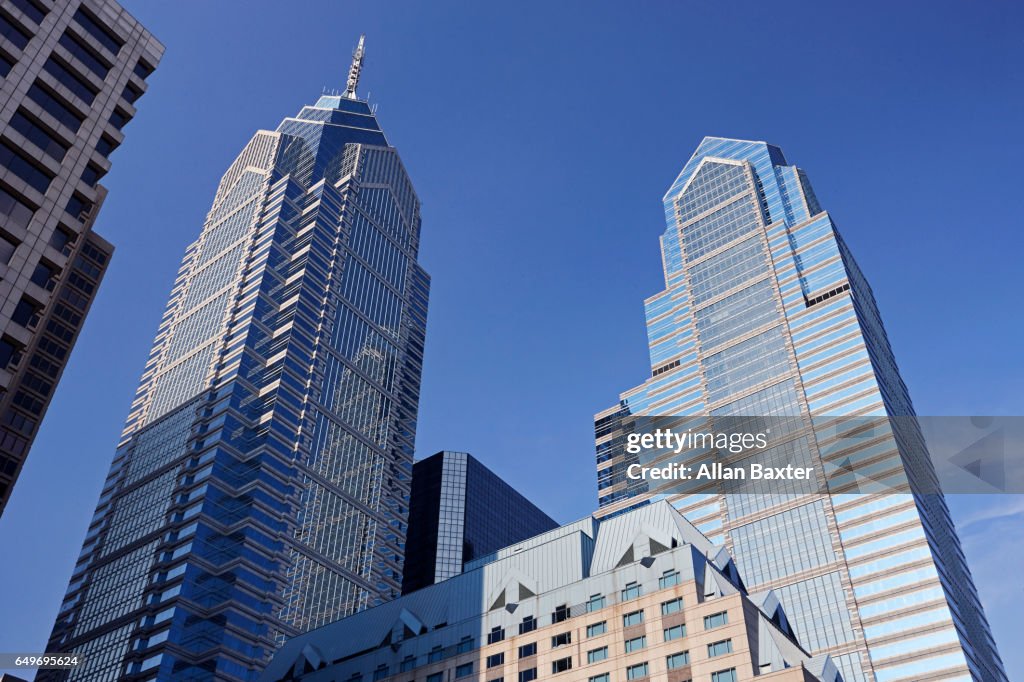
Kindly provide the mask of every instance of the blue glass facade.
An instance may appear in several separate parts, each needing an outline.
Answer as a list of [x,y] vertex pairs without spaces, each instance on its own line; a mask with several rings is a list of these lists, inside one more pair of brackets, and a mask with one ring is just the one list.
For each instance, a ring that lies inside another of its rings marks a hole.
[[[664,197],[667,228],[661,239],[666,289],[645,301],[652,372],[647,382],[621,395],[619,403],[596,416],[595,427],[600,513],[612,515],[654,499],[667,498],[710,538],[730,546],[750,589],[776,589],[802,643],[811,651],[830,653],[848,682],[867,680],[1007,680],[942,496],[914,494],[934,472],[914,454],[924,451],[919,432],[891,432],[854,445],[819,425],[834,416],[915,414],[900,376],[871,291],[829,215],[823,211],[803,171],[787,163],[780,149],[765,143],[706,137]],[[764,453],[768,461],[799,451],[825,471],[852,466],[904,493],[812,495],[771,491],[762,495],[675,494],[626,477],[626,468],[638,459],[624,450],[625,439],[639,416],[783,416],[801,418],[810,426]]]
[[78,670],[53,672],[47,680],[253,680],[283,640],[399,595],[430,278],[417,263],[420,227],[419,202],[395,149],[389,145],[366,101],[327,94],[273,131],[259,131],[224,175],[200,237],[188,247],[48,648],[81,652],[88,663]]

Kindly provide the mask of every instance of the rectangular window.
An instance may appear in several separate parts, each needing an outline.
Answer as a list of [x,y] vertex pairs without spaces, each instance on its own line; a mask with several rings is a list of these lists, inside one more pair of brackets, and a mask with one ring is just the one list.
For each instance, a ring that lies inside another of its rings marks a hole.
[[496,643],[505,640],[505,631],[503,627],[498,626],[493,628],[488,635],[487,643],[490,644]]
[[537,628],[537,623],[536,619],[532,616],[526,616],[523,620],[519,627],[519,634],[524,634],[532,631]]
[[597,649],[591,650],[587,652],[587,662],[590,664],[608,659],[608,647],[606,646]]
[[588,682],[610,682],[610,676],[607,672],[599,675],[592,676],[588,678]]
[[536,642],[535,642],[524,645],[518,647],[518,658],[524,658],[536,655],[537,651],[537,646]]
[[555,648],[566,645],[571,644],[572,639],[571,632],[566,632],[553,636],[551,640],[551,644],[552,648]]
[[31,36],[28,32],[8,20],[4,15],[0,14],[0,34],[14,44],[19,50],[23,50],[30,40]]
[[471,651],[474,647],[474,639],[470,636],[466,636],[461,639],[456,648],[456,653],[465,653]]
[[400,672],[405,672],[413,670],[416,666],[416,658],[413,656],[406,656],[402,661],[399,668]]
[[552,614],[552,623],[559,623],[567,620],[570,616],[570,610],[567,605],[559,605]]
[[47,12],[47,11],[39,6],[32,0],[12,0],[12,4],[16,7],[27,17],[37,24],[41,23]]
[[586,635],[588,638],[603,634],[607,632],[607,625],[606,621],[601,621],[601,622],[588,625],[586,631]]
[[686,628],[684,623],[676,626],[671,627],[664,630],[664,641],[670,641],[685,637],[686,633]]
[[37,314],[38,310],[38,306],[27,298],[23,297],[18,303],[11,315],[11,320],[22,327],[33,328],[38,321]]
[[144,93],[140,90],[130,83],[129,82],[122,93],[122,98],[128,102],[133,103]]
[[428,654],[427,660],[429,663],[441,661],[443,656],[443,651],[442,647],[438,645],[432,648],[432,649]]
[[42,87],[37,82],[31,86],[27,93],[29,98],[35,102],[45,111],[52,116],[59,122],[67,127],[76,134],[85,118]]
[[711,682],[738,682],[738,679],[735,668],[731,668],[731,669],[715,672],[711,676]]
[[632,653],[646,648],[646,636],[641,636],[627,640],[625,641],[625,653]]
[[504,652],[494,654],[487,657],[486,661],[486,665],[488,669],[499,666],[504,664]]
[[378,682],[389,676],[389,668],[385,665],[381,665],[374,671],[373,678],[374,682]]
[[42,194],[46,192],[52,180],[50,173],[37,167],[18,150],[9,143],[5,142],[0,147],[0,165],[7,169],[20,178],[27,184]]
[[473,662],[469,662],[464,664],[458,665],[455,670],[455,677],[456,679],[468,676],[473,674]]
[[725,611],[713,614],[704,617],[704,629],[707,630],[723,626],[728,623],[728,613]]
[[58,42],[76,58],[97,75],[101,80],[106,78],[109,71],[109,66],[97,56],[78,38],[69,33],[64,33],[61,37]]
[[10,224],[22,228],[26,228],[29,224],[34,214],[34,209],[13,195],[1,188],[0,189],[0,216],[6,219],[6,224]]
[[661,603],[661,611],[662,615],[667,615],[679,612],[682,610],[683,602],[682,597]]
[[641,595],[641,589],[637,582],[629,582],[622,591],[621,596],[621,600],[624,601],[637,598]]
[[518,675],[518,682],[531,682],[537,679],[537,668],[531,668],[526,670],[520,671]]
[[25,115],[20,109],[15,113],[10,122],[11,127],[56,161],[62,161],[70,146],[43,127],[33,119]]
[[572,657],[564,657],[566,658],[559,659],[552,662],[552,674],[560,673],[572,669]]
[[644,614],[643,610],[639,610],[623,615],[623,623],[624,627],[638,625],[644,622]]
[[116,109],[111,113],[111,115],[108,120],[117,130],[121,130],[131,118],[127,114]]
[[666,659],[667,669],[673,669],[681,667],[689,664],[689,656],[688,651],[683,651],[667,656]]
[[680,584],[680,575],[678,571],[672,570],[668,570],[663,573],[659,580],[659,589],[663,589]]
[[604,608],[606,604],[605,596],[597,594],[599,595],[592,595],[586,603],[586,608],[587,612],[592,612]]
[[731,639],[727,639],[707,645],[709,658],[727,654],[733,652]]
[[75,21],[88,33],[100,43],[115,56],[119,53],[121,46],[125,43],[122,39],[100,23],[80,8],[74,15]]
[[88,105],[92,104],[98,91],[87,81],[60,62],[51,57],[44,65],[43,69],[52,76],[61,84],[81,99]]
[[95,187],[98,182],[106,172],[90,163],[84,169],[80,178],[84,183],[90,187]]
[[12,237],[6,235],[0,234],[0,263],[9,264],[10,261],[18,245],[18,241]]
[[426,682],[443,682],[443,672],[438,672],[427,676]]
[[132,71],[140,78],[144,80],[152,73],[154,69],[140,60],[136,65]]
[[630,666],[626,668],[626,674],[627,680],[634,680],[648,677],[648,662]]

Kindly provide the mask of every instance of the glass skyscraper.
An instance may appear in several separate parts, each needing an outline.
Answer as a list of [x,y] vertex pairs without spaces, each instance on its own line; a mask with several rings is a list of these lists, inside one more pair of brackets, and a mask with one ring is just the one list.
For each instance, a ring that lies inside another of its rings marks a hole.
[[136,115],[138,101],[147,89],[146,80],[162,57],[163,47],[141,24],[113,0],[0,0],[0,515],[6,505],[100,285],[115,247],[92,230],[107,193],[100,181],[111,168],[110,154],[125,140],[124,126]]
[[803,171],[787,163],[779,148],[760,142],[706,137],[664,197],[667,228],[660,240],[666,289],[645,301],[652,376],[595,418],[600,513],[607,516],[656,498],[666,498],[712,539],[728,545],[752,591],[772,588],[781,600],[802,644],[811,652],[832,654],[846,681],[972,680],[994,682],[1007,680],[943,497],[934,493],[931,465],[916,458],[923,449],[919,431],[896,431],[850,444],[813,427],[774,447],[765,457],[808,459],[827,471],[848,468],[907,492],[821,495],[793,494],[732,495],[683,493],[627,476],[627,467],[637,459],[626,451],[625,438],[642,418],[653,416],[790,416],[818,424],[823,417],[913,416],[913,407],[898,370],[871,291],[827,212],[823,211]]
[[272,131],[258,131],[223,176],[200,236],[186,252],[47,650],[79,652],[87,662],[79,669],[46,673],[40,679],[89,680],[253,680],[284,639],[400,595],[429,282],[418,262],[420,205],[396,149],[390,146],[368,103],[355,95],[363,56],[361,40],[344,94],[326,94]]
[[465,564],[505,547],[556,528],[559,524],[471,455],[463,452],[443,451],[414,463],[411,493],[409,527],[402,586],[403,594],[423,588],[462,573]]

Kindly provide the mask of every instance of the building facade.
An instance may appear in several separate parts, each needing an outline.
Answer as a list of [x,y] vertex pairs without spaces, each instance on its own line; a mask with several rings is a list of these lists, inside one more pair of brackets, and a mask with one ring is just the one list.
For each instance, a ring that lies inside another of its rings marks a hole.
[[108,156],[124,141],[123,127],[135,116],[137,101],[146,90],[146,79],[160,61],[164,47],[138,22],[113,0],[0,0],[0,343],[0,510],[2,514],[109,262],[114,247],[92,230],[106,191],[99,181],[112,167]]
[[782,682],[840,682],[841,676],[827,655],[811,657],[794,642],[785,613],[772,592],[748,595],[726,550],[713,545],[666,502],[601,521],[592,518],[564,526],[467,564],[465,573],[286,642],[265,672],[262,682],[448,682],[455,680],[529,682],[538,679],[558,679],[566,682],[681,681],[739,682],[760,679]]
[[414,463],[409,523],[402,587],[403,595],[462,573],[464,564],[507,546],[558,527],[556,522],[468,453],[444,451]]
[[395,148],[390,146],[368,103],[355,95],[363,55],[360,41],[344,94],[323,96],[272,131],[258,131],[224,175],[199,238],[188,247],[47,650],[80,652],[87,662],[80,669],[39,678],[78,680],[253,680],[283,639],[399,595],[405,538],[429,282],[417,259],[420,230],[419,202]]
[[[779,148],[763,143],[706,137],[663,199],[667,226],[661,242],[666,289],[645,301],[652,373],[643,384],[621,395],[619,403],[597,415],[595,425],[600,514],[615,514],[651,499],[668,499],[704,532],[730,549],[751,589],[773,588],[784,604],[798,638],[809,651],[830,653],[847,681],[971,680],[993,682],[1007,680],[945,503],[936,489],[919,431],[878,433],[869,438],[843,439],[841,432],[852,416],[913,416],[913,406],[899,374],[872,292],[827,212],[823,212],[803,170],[788,164]],[[653,415],[733,417],[787,416],[806,424],[763,455],[766,460],[791,458],[814,462],[820,472],[832,472],[828,496],[769,491],[751,496],[682,493],[627,476],[627,467],[636,461],[623,444],[640,420]],[[869,476],[891,492],[857,493],[855,475]]]

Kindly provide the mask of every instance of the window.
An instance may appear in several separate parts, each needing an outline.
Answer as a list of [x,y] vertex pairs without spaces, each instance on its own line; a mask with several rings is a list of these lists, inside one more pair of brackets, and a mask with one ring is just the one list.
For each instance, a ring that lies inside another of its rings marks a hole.
[[0,339],[0,368],[6,368],[16,356],[18,352],[18,348],[12,342],[5,338]]
[[464,664],[458,665],[455,670],[455,677],[456,679],[468,676],[473,674],[473,662],[469,662]]
[[17,324],[23,327],[29,328],[34,327],[38,320],[36,317],[38,311],[38,307],[28,299],[23,297],[16,306],[12,314],[10,319]]
[[0,234],[0,263],[9,264],[10,261],[18,245],[18,241],[12,237],[6,235]]
[[704,629],[707,630],[723,626],[728,623],[728,615],[725,611],[713,614],[704,617]]
[[10,122],[10,126],[45,153],[57,161],[62,161],[69,147],[69,146],[20,110],[15,113]]
[[124,41],[107,28],[94,19],[80,8],[75,14],[74,18],[76,22],[107,49],[115,55],[117,55]]
[[148,77],[152,73],[154,69],[147,64],[141,61],[136,64],[133,71],[139,78],[144,79]]
[[663,573],[659,580],[659,589],[663,589],[680,584],[680,575],[678,571],[672,570],[668,570]]
[[86,222],[88,213],[92,210],[93,204],[77,194],[73,194],[69,200],[66,209],[68,213],[76,218],[81,222]]
[[731,639],[727,639],[707,645],[709,658],[727,654],[733,652]]
[[642,624],[644,621],[644,614],[643,610],[639,610],[623,615],[623,625],[626,627]]
[[586,603],[586,608],[587,612],[592,612],[604,608],[606,604],[605,596],[597,594],[599,595],[592,595]]
[[402,672],[406,672],[411,670],[416,667],[416,660],[415,656],[410,655],[407,656],[401,661],[399,670]]
[[667,656],[666,659],[667,669],[673,669],[678,668],[689,664],[689,656],[688,651],[683,651]]
[[552,674],[560,673],[572,669],[572,656],[552,661]]
[[566,645],[571,644],[572,639],[571,632],[566,632],[553,636],[551,640],[551,644],[552,648],[555,648]]
[[133,103],[144,93],[129,82],[126,86],[122,93],[122,98],[128,102]]
[[2,15],[0,15],[0,34],[9,40],[19,49],[23,49],[29,42],[31,35],[23,29],[8,20]]
[[606,646],[597,649],[591,650],[587,652],[587,662],[590,664],[608,659],[608,647]]
[[50,173],[39,168],[31,161],[23,156],[21,152],[5,142],[0,148],[0,164],[5,168],[21,179],[28,185],[41,193],[46,193],[52,179]]
[[32,0],[12,0],[12,4],[20,10],[25,16],[29,18],[37,24],[41,23],[47,11],[39,6]]
[[627,680],[632,680],[644,678],[648,676],[648,662],[630,666],[626,668],[626,674]]
[[118,145],[116,142],[102,135],[96,146],[96,149],[102,156],[107,157],[115,150]]
[[664,632],[664,641],[670,641],[684,637],[686,634],[686,628],[685,624],[681,624],[665,629]]
[[438,672],[427,676],[426,682],[443,682],[443,672]]
[[537,670],[535,667],[526,670],[520,671],[518,675],[518,682],[531,682],[537,679]]
[[504,627],[498,626],[493,628],[488,635],[487,642],[489,644],[497,643],[504,640],[505,636],[505,632]]
[[499,666],[504,664],[504,652],[494,654],[487,657],[486,661],[486,665],[488,669]]
[[470,636],[466,636],[461,639],[456,648],[456,653],[465,653],[471,651],[474,647],[474,639]]
[[667,615],[679,612],[682,610],[683,602],[682,597],[661,603],[661,611],[662,615]]
[[427,659],[428,663],[441,661],[443,657],[443,650],[441,646],[437,645],[432,648],[428,655]]
[[532,631],[537,628],[537,623],[536,619],[532,616],[526,616],[523,620],[519,627],[519,634],[524,634]]
[[121,130],[127,123],[130,119],[130,117],[122,111],[115,109],[112,113],[108,120],[117,130]]
[[389,666],[382,664],[374,671],[373,678],[374,682],[378,682],[386,678],[389,674]]
[[536,642],[534,642],[529,644],[523,645],[518,648],[518,658],[524,658],[536,655],[537,651],[537,646]]
[[567,605],[559,605],[552,614],[552,623],[559,623],[567,620],[570,616],[570,611]]
[[587,626],[586,635],[588,638],[603,634],[607,632],[607,625],[606,621],[601,621],[601,622],[593,624]]
[[105,171],[98,167],[90,163],[86,167],[80,177],[81,180],[91,187],[95,187],[100,178],[101,178],[105,175]]
[[52,289],[52,282],[58,273],[55,267],[49,265],[43,262],[38,263],[31,276],[30,281],[38,286],[47,289]]
[[735,668],[731,668],[731,669],[715,672],[711,676],[711,682],[738,682],[738,679]]
[[38,104],[41,108],[76,134],[85,118],[84,117],[59,100],[37,82],[31,86],[28,92],[28,97]]
[[640,586],[635,582],[629,582],[622,591],[621,596],[622,601],[638,598],[641,594]]
[[83,64],[97,75],[101,80],[105,79],[109,71],[109,66],[95,55],[91,48],[87,47],[82,40],[70,33],[64,33],[58,41],[62,46]]
[[646,636],[640,636],[625,641],[625,653],[632,653],[646,648]]
[[94,102],[97,92],[95,88],[87,81],[60,62],[51,57],[44,65],[43,69],[62,85],[88,105]]
[[603,674],[592,676],[588,678],[588,682],[610,682],[610,675],[607,673],[603,673]]

